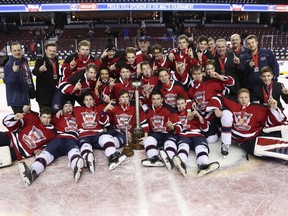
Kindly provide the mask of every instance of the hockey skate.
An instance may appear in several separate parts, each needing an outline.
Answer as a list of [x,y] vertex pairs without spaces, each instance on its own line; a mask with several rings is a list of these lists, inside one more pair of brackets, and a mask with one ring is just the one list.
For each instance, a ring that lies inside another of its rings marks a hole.
[[199,166],[198,177],[201,177],[212,172],[216,171],[220,166],[221,165],[217,162],[211,162],[213,163],[205,164]]
[[88,152],[85,158],[85,163],[86,161],[85,167],[87,167],[90,172],[94,174],[95,172],[95,161],[94,154],[92,152]]
[[26,188],[28,188],[28,186],[32,184],[34,180],[39,176],[37,175],[35,170],[31,171],[30,169],[25,162],[20,162],[18,166],[18,170],[22,179],[23,182]]
[[221,146],[221,153],[224,158],[226,158],[226,157],[229,153],[229,145],[227,144],[222,143]]
[[161,160],[158,155],[156,155],[151,158],[147,158],[142,160],[141,163],[143,166],[150,167],[161,167],[165,166],[163,162]]
[[83,171],[84,165],[84,159],[80,157],[77,160],[77,161],[74,168],[74,182],[77,183],[80,178]]
[[124,161],[127,157],[126,155],[119,153],[121,152],[116,151],[116,152],[108,157],[109,162],[108,163],[109,171],[113,170],[114,169]]
[[169,172],[171,171],[173,167],[173,163],[169,157],[165,150],[161,149],[159,152],[161,160],[163,161],[165,165]]
[[181,174],[186,178],[187,170],[186,171],[186,166],[178,155],[174,155],[172,161],[173,159],[173,163],[174,165]]

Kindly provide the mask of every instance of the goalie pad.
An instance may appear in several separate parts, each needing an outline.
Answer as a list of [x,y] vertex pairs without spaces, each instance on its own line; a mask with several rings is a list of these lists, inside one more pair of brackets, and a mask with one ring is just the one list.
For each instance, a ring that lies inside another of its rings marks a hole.
[[8,166],[12,164],[12,160],[9,146],[4,146],[0,147],[0,167],[3,167]]
[[280,131],[281,133],[282,139],[288,141],[288,125],[281,125],[277,126],[265,128],[263,130],[264,133],[269,133],[277,131]]
[[261,136],[256,138],[254,150],[254,155],[259,156],[264,156],[281,159],[286,160],[288,161],[288,141],[281,138],[273,137],[269,137]]

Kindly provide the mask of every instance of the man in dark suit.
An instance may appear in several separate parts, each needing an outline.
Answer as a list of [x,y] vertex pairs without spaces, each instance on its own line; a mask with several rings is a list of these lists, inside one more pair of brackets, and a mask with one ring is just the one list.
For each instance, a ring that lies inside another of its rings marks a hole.
[[273,73],[272,69],[268,66],[264,66],[261,70],[260,75],[260,79],[262,80],[262,84],[258,85],[255,86],[252,93],[252,101],[261,103],[262,104],[268,104],[268,100],[272,97],[273,98],[277,101],[278,108],[279,108],[283,111],[284,109],[280,101],[280,97],[281,98],[283,99],[285,103],[288,103],[288,90],[282,83],[278,82],[275,80],[273,80]]
[[45,55],[41,58],[36,61],[35,66],[32,72],[36,77],[36,99],[39,105],[39,108],[47,107],[51,108],[52,101],[55,90],[60,77],[62,76],[59,72],[59,64],[58,60],[56,56],[57,52],[57,47],[56,43],[47,43],[45,46]]

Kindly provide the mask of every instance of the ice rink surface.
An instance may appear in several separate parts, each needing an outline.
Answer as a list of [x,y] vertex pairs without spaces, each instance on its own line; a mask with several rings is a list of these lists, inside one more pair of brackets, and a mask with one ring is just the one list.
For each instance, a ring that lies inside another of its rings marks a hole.
[[[186,179],[174,169],[170,173],[165,167],[153,168],[142,167],[140,160],[147,157],[144,150],[136,151],[134,156],[129,158],[113,171],[108,171],[108,161],[103,152],[98,150],[93,151],[96,157],[96,172],[94,176],[85,169],[77,185],[73,180],[73,173],[69,166],[67,157],[61,157],[53,162],[27,190],[24,186],[17,171],[18,162],[14,162],[12,166],[0,169],[0,216],[22,216],[64,215],[71,216],[75,215],[128,216],[154,216],[171,215],[176,216],[180,215],[195,216],[209,215],[218,216],[241,216],[245,215],[270,216],[286,216],[288,211],[288,166],[282,160],[264,160],[251,156],[248,161],[244,152],[237,146],[231,146],[228,158],[223,159],[220,152],[220,142],[210,145],[210,160],[220,162],[220,169],[215,172],[203,177],[198,178],[194,152],[190,152],[188,164],[188,174]],[[6,105],[5,84],[0,84],[1,100],[0,106],[1,130],[5,130],[1,120],[12,110]],[[33,99],[32,109],[37,111],[38,107]],[[280,82],[287,84],[288,79],[280,78]],[[30,165],[34,158],[24,160]]]

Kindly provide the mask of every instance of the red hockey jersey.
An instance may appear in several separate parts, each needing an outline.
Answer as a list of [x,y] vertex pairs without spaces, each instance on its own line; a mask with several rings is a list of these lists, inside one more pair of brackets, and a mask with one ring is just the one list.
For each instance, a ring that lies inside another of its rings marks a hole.
[[[125,133],[125,122],[128,121],[128,130],[131,134],[132,133],[136,124],[136,110],[135,106],[131,106],[131,105],[125,108],[124,108],[119,105],[118,106],[114,106],[114,109],[107,112],[109,114],[111,121],[112,119],[113,126],[116,130],[120,132]],[[143,132],[148,132],[149,130],[148,123],[146,119],[146,116],[144,112],[140,110],[140,117],[139,115],[140,121],[140,126]]]
[[104,127],[109,125],[109,116],[107,115],[102,115],[102,113],[103,109],[95,106],[91,108],[87,108],[83,106],[77,106],[79,107],[74,107],[74,113],[79,129],[79,138],[87,136],[91,136],[95,135],[104,131],[103,129]]
[[179,118],[182,125],[183,130],[180,134],[181,137],[188,137],[205,136],[201,133],[203,132],[207,132],[209,130],[209,126],[208,123],[204,117],[203,119],[203,123],[200,122],[198,118],[193,118],[192,120],[188,120],[187,115],[187,110],[185,110],[179,113],[178,111],[178,118]]
[[77,140],[79,134],[78,133],[78,126],[76,120],[76,119],[73,114],[65,114],[58,118],[55,116],[53,116],[51,122],[54,126],[57,132],[57,137],[62,138],[68,138]]
[[13,145],[13,148],[16,154],[18,160],[21,160],[25,158],[31,157],[34,153],[34,151],[40,148],[54,138],[56,134],[53,125],[49,125],[47,126],[42,124],[39,118],[36,113],[28,113],[30,114],[25,114],[24,118],[19,120],[14,120],[14,114],[7,115],[3,120],[3,124],[6,126],[9,131],[7,132],[10,139]]
[[154,109],[153,105],[152,108],[148,110],[147,114],[146,115],[149,122],[149,124],[150,132],[154,132],[165,133],[171,132],[170,128],[167,128],[166,125],[167,122],[170,121],[173,123],[174,127],[174,131],[172,131],[179,135],[182,130],[182,126],[180,121],[176,112],[171,106],[164,104],[159,108]]
[[233,139],[239,142],[243,142],[251,139],[257,136],[261,133],[264,126],[274,126],[279,125],[285,121],[286,121],[286,117],[279,108],[275,109],[266,107],[262,105],[258,104],[249,104],[245,107],[242,107],[240,104],[223,97],[223,106],[227,108],[232,112],[233,116],[232,135]]

